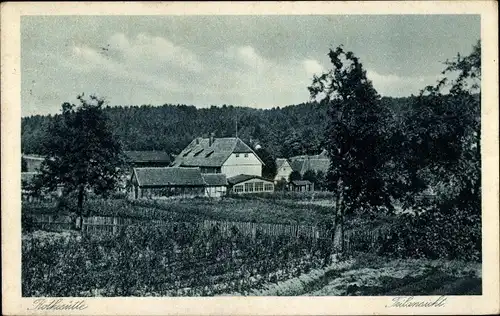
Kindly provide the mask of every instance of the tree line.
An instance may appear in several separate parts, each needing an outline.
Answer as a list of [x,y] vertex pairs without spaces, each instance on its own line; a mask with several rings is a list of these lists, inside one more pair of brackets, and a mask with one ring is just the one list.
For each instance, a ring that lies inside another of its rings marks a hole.
[[[176,155],[196,137],[214,133],[216,137],[234,137],[236,133],[236,121],[238,121],[238,137],[253,146],[258,144],[276,158],[282,157],[286,158],[306,154],[318,154],[326,145],[323,132],[327,125],[327,117],[328,106],[317,102],[308,102],[281,108],[261,109],[238,107],[230,105],[214,106],[207,108],[197,108],[191,105],[177,104],[165,104],[161,106],[144,105],[140,106],[103,106],[103,111],[109,119],[110,128],[122,145],[124,150],[160,150]],[[21,130],[22,152],[27,153],[44,154],[43,141],[44,135],[51,121],[61,114],[44,116],[36,115],[22,118]],[[411,98],[388,98],[381,99],[398,114],[409,106]]]

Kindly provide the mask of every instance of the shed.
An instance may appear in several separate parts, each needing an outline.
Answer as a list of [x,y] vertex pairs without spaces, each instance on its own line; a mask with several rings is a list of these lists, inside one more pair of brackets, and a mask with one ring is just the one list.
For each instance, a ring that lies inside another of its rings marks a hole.
[[130,194],[132,198],[156,198],[174,196],[204,196],[206,185],[199,168],[158,167],[151,167],[147,168],[134,168],[131,178],[131,189]]
[[295,192],[299,192],[314,191],[314,184],[307,180],[294,180],[290,182],[290,190]]

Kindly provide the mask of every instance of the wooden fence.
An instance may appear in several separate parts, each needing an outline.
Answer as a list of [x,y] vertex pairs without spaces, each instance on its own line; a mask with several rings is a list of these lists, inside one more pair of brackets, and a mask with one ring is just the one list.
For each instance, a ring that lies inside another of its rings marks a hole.
[[[259,223],[205,220],[203,221],[186,223],[184,224],[195,225],[200,229],[206,230],[215,228],[219,229],[222,233],[229,233],[235,229],[241,234],[255,237],[258,233],[271,236],[284,236],[282,235],[297,237],[301,236],[311,238],[320,238],[320,230],[315,226]],[[121,227],[140,225],[151,225],[169,227],[173,227],[182,223],[176,222],[160,220],[143,220],[128,218],[92,216],[83,218],[82,231],[92,233],[117,233]],[[45,214],[32,214],[33,224],[36,228],[55,230],[57,231],[71,229],[72,225],[72,219],[68,216],[61,216]]]
[[30,216],[33,220],[34,226],[41,229],[54,230],[58,231],[63,230],[67,230],[72,229],[73,225],[72,219],[68,216],[64,215],[40,214],[34,214]]
[[[144,220],[128,218],[91,216],[83,219],[82,227],[82,231],[86,233],[106,233],[115,234],[119,232],[121,228],[128,226],[149,225],[161,226],[167,228],[172,228],[176,226],[184,224],[191,225],[196,225],[198,229],[209,230],[216,228],[224,234],[230,234],[233,230],[237,230],[241,234],[254,238],[258,235],[274,236],[303,237],[315,239],[329,239],[327,232],[315,226],[299,225],[258,223],[207,220],[196,222],[185,223],[159,220]],[[345,231],[344,247],[346,252],[355,251],[373,251],[387,235],[390,231],[389,227],[379,229],[357,229]],[[72,219],[68,216],[61,216],[45,214],[32,214],[33,226],[38,228],[58,231],[71,229],[73,225]],[[340,241],[337,237],[334,243],[334,248],[340,249]]]

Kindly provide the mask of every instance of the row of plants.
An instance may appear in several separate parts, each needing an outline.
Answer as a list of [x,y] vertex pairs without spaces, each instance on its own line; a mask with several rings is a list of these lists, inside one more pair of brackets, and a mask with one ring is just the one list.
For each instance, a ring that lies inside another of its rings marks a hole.
[[254,239],[241,234],[234,228],[229,232],[222,232],[216,227],[210,230],[201,230],[195,225],[185,223],[174,227],[130,226],[123,229],[118,235],[34,232],[23,237],[22,248],[22,286],[23,296],[134,296],[157,295],[161,296],[196,295],[210,296],[236,292],[244,294],[272,283],[296,277],[313,269],[330,263],[331,253],[328,241],[303,238],[297,238],[257,235]]
[[309,201],[317,199],[332,199],[334,196],[334,192],[326,191],[317,191],[297,192],[282,190],[277,190],[273,192],[256,193],[251,195],[234,195],[233,198],[246,199],[252,199],[256,197],[264,199],[273,200],[280,200],[303,201]]
[[[228,198],[217,200],[213,200],[206,198],[197,198],[182,200],[162,200],[142,199],[136,200],[92,198],[88,199],[84,205],[84,213],[88,216],[111,216],[142,219],[151,220],[149,219],[184,221],[197,221],[205,219],[227,221],[254,222],[277,224],[292,224],[315,225],[326,220],[331,209],[327,207],[316,205],[304,205],[293,201],[260,199],[254,197],[250,198]],[[69,197],[60,199],[54,203],[40,203],[22,202],[23,214],[56,214],[67,215],[73,213],[77,207],[75,199]]]
[[262,199],[253,196],[236,198],[232,197],[219,200],[213,200],[200,198],[196,199],[167,201],[163,200],[148,200],[146,199],[129,201],[134,205],[162,209],[167,211],[186,212],[192,215],[196,215],[202,218],[217,220],[224,220],[246,222],[255,222],[275,224],[292,224],[315,225],[324,221],[329,217],[330,208],[314,205],[305,205],[290,201],[286,201]]

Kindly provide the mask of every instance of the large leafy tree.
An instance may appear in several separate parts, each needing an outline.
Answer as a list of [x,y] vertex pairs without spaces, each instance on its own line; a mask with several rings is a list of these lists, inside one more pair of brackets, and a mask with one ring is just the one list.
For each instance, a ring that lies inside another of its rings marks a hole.
[[299,171],[294,170],[294,171],[291,172],[289,176],[289,181],[302,180],[302,177]]
[[[412,107],[405,117],[394,135],[400,139],[400,155],[395,157],[400,170],[397,174],[401,181],[403,194],[400,198],[405,202],[402,206],[418,211],[413,214],[402,215],[403,219],[395,230],[397,238],[388,240],[387,244],[395,252],[401,253],[404,248],[404,255],[423,256],[434,258],[442,257],[481,260],[481,151],[480,140],[481,134],[480,109],[481,89],[481,47],[479,41],[468,56],[463,57],[459,55],[454,59],[446,61],[442,79],[435,85],[424,88],[418,97],[413,100]],[[434,193],[434,198],[429,200],[420,198],[425,191]]]
[[328,174],[328,187],[336,193],[333,220],[331,227],[332,237],[340,233],[342,248],[344,243],[344,221],[346,213],[356,210],[371,210],[381,207],[391,208],[389,191],[384,183],[381,171],[388,160],[385,148],[386,136],[384,129],[387,112],[380,101],[380,97],[366,76],[366,72],[358,58],[351,52],[345,50],[340,46],[335,49],[331,49],[328,54],[332,64],[332,69],[319,76],[314,76],[312,84],[309,88],[311,97],[329,106],[329,123],[325,137],[328,154],[332,162]]
[[77,207],[76,211],[78,227],[83,215],[83,203],[89,191],[99,195],[106,194],[115,188],[119,179],[121,168],[123,164],[123,158],[120,143],[116,140],[109,127],[108,121],[102,109],[105,100],[92,95],[87,99],[82,95],[77,97],[79,101],[78,105],[67,103],[62,104],[62,114],[55,117],[49,126],[42,145],[45,157],[40,169],[41,173],[35,181],[38,190],[43,189],[54,190],[61,187],[65,195],[75,192],[77,200]]
[[402,162],[406,169],[412,171],[408,178],[410,186],[408,192],[413,193],[430,187],[442,195],[441,200],[460,199],[465,203],[478,200],[480,195],[480,93],[481,67],[481,51],[479,41],[469,56],[463,57],[459,55],[454,59],[446,61],[446,67],[443,73],[444,77],[434,86],[429,86],[422,90],[420,94],[413,104],[413,110],[407,117],[403,125],[406,141],[403,145],[402,152],[407,153]]
[[273,179],[276,175],[277,171],[275,159],[271,153],[264,148],[260,147],[255,150],[256,153],[261,159],[264,163],[262,170],[262,176],[265,178],[269,179]]

